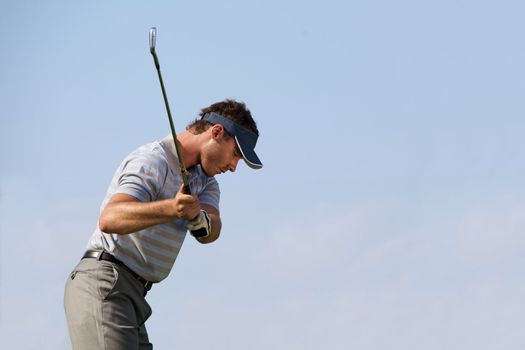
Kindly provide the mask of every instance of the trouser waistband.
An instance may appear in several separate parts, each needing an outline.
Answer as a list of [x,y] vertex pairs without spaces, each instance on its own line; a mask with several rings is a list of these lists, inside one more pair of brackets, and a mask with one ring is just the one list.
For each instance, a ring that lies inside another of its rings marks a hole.
[[128,271],[134,278],[138,280],[145,289],[144,296],[145,296],[147,292],[151,289],[153,282],[148,281],[140,276],[130,268],[121,261],[108,252],[104,251],[91,250],[87,250],[81,259],[88,258],[94,258],[100,260],[108,261],[116,264],[122,267]]

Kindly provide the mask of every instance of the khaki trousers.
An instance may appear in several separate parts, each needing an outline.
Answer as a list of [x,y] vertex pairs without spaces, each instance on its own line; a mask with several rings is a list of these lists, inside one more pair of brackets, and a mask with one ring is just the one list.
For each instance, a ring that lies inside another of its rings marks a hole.
[[65,289],[64,304],[69,331],[74,350],[144,350],[153,349],[153,345],[149,342],[146,328],[144,324],[151,314],[151,309],[144,297],[144,288],[130,273],[120,266],[107,261],[92,259],[82,259],[68,278]]

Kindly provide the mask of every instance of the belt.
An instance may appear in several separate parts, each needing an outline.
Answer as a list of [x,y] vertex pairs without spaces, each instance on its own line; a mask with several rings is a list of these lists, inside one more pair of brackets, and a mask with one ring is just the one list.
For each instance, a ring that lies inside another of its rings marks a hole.
[[111,254],[106,252],[107,251],[103,251],[87,250],[81,259],[88,258],[94,258],[100,260],[108,261],[116,264],[122,267],[128,271],[134,278],[138,280],[145,289],[144,296],[145,296],[147,292],[151,289],[153,282],[148,281],[140,276],[134,271],[127,266],[121,261],[115,257]]

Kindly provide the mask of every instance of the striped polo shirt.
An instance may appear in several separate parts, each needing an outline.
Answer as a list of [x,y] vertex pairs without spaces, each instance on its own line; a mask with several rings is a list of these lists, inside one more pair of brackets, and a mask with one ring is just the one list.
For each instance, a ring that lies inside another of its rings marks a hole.
[[[180,250],[187,232],[186,226],[187,220],[177,219],[164,224],[157,225],[129,234],[118,234],[107,232],[102,232],[97,226],[87,245],[88,249],[99,250],[103,249],[111,253],[134,271],[147,280],[154,282],[159,282],[168,276]],[[102,212],[112,195],[119,193],[129,194],[143,202],[157,201],[165,199],[174,198],[182,183],[181,173],[179,167],[172,136],[170,135],[163,139],[140,147],[127,156],[120,165],[113,177],[99,212]],[[203,171],[200,164],[188,169],[190,186],[193,194],[197,194],[200,204],[207,204],[219,209],[220,190],[217,182],[214,177],[208,177]]]

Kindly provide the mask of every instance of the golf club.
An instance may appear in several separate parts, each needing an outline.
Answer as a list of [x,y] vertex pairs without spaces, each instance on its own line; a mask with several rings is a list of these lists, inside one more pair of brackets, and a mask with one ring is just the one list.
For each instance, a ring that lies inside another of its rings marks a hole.
[[[184,192],[191,195],[191,190],[189,184],[188,177],[188,172],[184,164],[181,152],[180,152],[173,121],[161,73],[159,61],[155,50],[156,44],[156,27],[152,27],[149,33],[149,37],[150,51],[153,57],[160,83],[165,104],[171,129],[171,131],[179,163],[184,188]],[[202,228],[197,230],[191,231],[194,237],[203,237],[207,235],[206,229]]]
[[160,69],[159,61],[155,50],[156,44],[156,27],[152,27],[150,30],[149,35],[150,51],[153,57],[155,65],[158,75],[166,108],[176,151],[178,159],[184,186],[185,193],[191,194],[191,190],[189,186],[188,176],[188,172],[184,164],[181,152],[180,152],[177,139],[176,137],[176,133],[166,93]]

